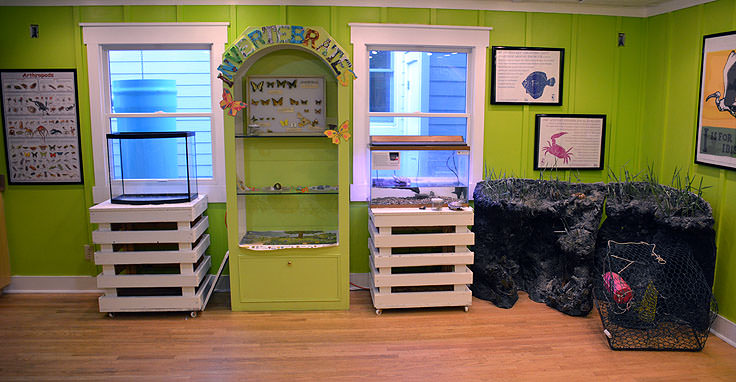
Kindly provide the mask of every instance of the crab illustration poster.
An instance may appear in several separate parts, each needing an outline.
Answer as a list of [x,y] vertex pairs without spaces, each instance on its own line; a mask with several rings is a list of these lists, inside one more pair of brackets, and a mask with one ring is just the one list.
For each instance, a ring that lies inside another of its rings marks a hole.
[[559,114],[560,115],[536,114],[535,161],[534,169],[603,169],[603,164],[605,129],[605,115]]
[[697,146],[695,162],[728,168],[736,168],[736,32],[704,36],[702,64],[699,119],[698,123]]
[[503,47],[495,45],[492,49],[492,89],[491,104],[524,104],[561,105],[564,49],[556,48]]
[[76,71],[72,69],[48,71],[28,70],[10,70],[0,72],[1,102],[3,117],[3,131],[5,138],[9,184],[79,184],[83,182],[82,176],[76,88]]

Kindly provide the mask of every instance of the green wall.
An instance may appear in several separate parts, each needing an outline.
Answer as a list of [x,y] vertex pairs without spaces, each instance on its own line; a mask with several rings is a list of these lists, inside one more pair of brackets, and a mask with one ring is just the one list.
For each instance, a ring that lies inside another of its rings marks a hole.
[[675,168],[690,169],[691,174],[704,177],[703,183],[711,187],[705,191],[705,197],[713,208],[717,232],[717,256],[714,292],[719,305],[720,314],[733,322],[736,318],[736,252],[736,172],[702,165],[694,165],[696,128],[698,111],[698,101],[703,35],[736,30],[736,1],[721,0],[647,19],[646,48],[642,61],[646,62],[645,69],[645,98],[643,104],[646,113],[642,117],[642,130],[638,142],[641,152],[639,156],[642,163],[653,163],[658,174],[672,174]]
[[[649,18],[490,11],[365,7],[244,6],[110,6],[68,7],[1,7],[0,17],[0,69],[36,69],[77,68],[78,76],[85,184],[78,186],[9,186],[5,192],[12,275],[95,275],[98,269],[83,257],[82,246],[89,242],[92,230],[86,210],[91,205],[92,165],[85,48],[82,44],[80,22],[160,22],[229,21],[229,41],[233,41],[248,25],[295,24],[324,27],[345,49],[351,50],[348,22],[367,22],[491,26],[490,45],[564,47],[563,106],[489,106],[490,88],[486,92],[484,162],[488,168],[524,177],[538,177],[533,168],[534,115],[538,113],[591,113],[607,115],[605,167],[618,170],[623,166],[634,171],[653,163],[658,174],[669,174],[675,167],[690,168],[712,186],[705,195],[715,210],[718,232],[718,254],[715,289],[723,316],[736,321],[736,298],[729,292],[736,287],[736,205],[727,202],[736,196],[736,172],[692,164],[702,35],[736,29],[736,10],[733,1],[723,0]],[[367,204],[351,202],[351,273],[367,272]],[[213,270],[217,268],[226,249],[225,205],[214,203],[209,207]],[[581,171],[583,181],[606,181],[607,171]],[[40,24],[40,39],[30,39],[28,35],[29,24]],[[617,47],[617,33],[626,33],[626,46]],[[5,155],[0,155],[0,172],[5,172]],[[339,102],[353,102],[348,97]]]

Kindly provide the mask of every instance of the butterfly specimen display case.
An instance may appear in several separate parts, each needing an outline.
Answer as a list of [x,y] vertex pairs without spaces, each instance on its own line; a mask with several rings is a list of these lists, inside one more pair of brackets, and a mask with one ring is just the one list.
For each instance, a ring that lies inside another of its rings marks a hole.
[[248,119],[245,133],[249,136],[319,136],[324,137],[323,132],[326,128],[325,121],[324,94],[324,78],[319,77],[251,76],[247,78],[248,104]]
[[232,151],[226,150],[229,177],[228,190],[228,230],[230,254],[231,302],[233,310],[347,309],[349,277],[349,210],[348,181],[349,145],[345,143],[346,132],[340,133],[337,126],[339,117],[349,115],[349,104],[338,107],[338,82],[327,65],[311,54],[295,49],[278,49],[254,61],[245,73],[238,73],[232,92],[235,99],[242,99],[247,108],[234,117]]

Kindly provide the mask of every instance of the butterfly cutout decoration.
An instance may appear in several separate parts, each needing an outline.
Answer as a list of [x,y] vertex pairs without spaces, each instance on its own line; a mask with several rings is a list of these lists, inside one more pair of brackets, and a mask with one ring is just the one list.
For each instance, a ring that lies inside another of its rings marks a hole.
[[260,91],[262,92],[263,91],[263,87],[264,81],[257,82],[253,81],[250,81],[250,85],[253,92]]
[[223,89],[222,97],[224,98],[220,102],[220,106],[223,110],[228,109],[228,114],[233,117],[237,115],[237,112],[241,110],[246,108],[247,104],[241,101],[235,101],[231,93],[228,89]]
[[322,109],[316,109],[314,110],[315,114],[320,114]]
[[263,105],[268,105],[270,103],[270,99],[262,99],[264,100],[260,100],[260,103]]
[[348,74],[353,77],[351,78],[353,79],[357,79],[357,77],[353,71],[349,69],[344,71],[337,77],[338,80],[342,86],[348,86],[349,82]]
[[298,105],[299,103],[299,101],[295,99],[291,98],[290,99],[290,104],[293,105]]
[[301,102],[301,104],[307,104],[308,102],[308,100],[302,99]]
[[267,81],[267,87],[269,88],[273,88],[275,84],[275,82]]
[[272,104],[275,106],[280,105],[278,106],[283,105],[283,97],[282,97],[278,99],[272,98]]
[[322,101],[323,100],[315,100],[315,104],[317,105],[321,105]]
[[349,120],[345,120],[337,130],[325,130],[324,133],[327,137],[331,138],[333,144],[340,144],[340,137],[342,137],[346,142],[350,139],[351,135],[349,132]]
[[258,100],[253,99],[251,102],[253,106],[254,104],[254,106],[258,105]]
[[288,118],[287,120],[280,120],[281,125],[284,126],[288,126],[289,120],[288,122]]

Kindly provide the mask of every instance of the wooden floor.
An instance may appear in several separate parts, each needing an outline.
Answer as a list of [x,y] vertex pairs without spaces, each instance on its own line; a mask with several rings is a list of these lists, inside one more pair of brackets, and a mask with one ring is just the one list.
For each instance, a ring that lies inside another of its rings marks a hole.
[[230,312],[227,294],[217,293],[204,313],[194,320],[184,313],[122,314],[109,318],[98,312],[96,295],[45,295],[11,294],[0,297],[0,381],[68,380],[72,381],[420,381],[736,381],[736,349],[711,335],[703,352],[632,352],[610,351],[604,338],[600,321],[594,310],[587,318],[570,317],[531,301],[524,294],[511,310],[500,309],[485,301],[476,299],[467,314],[462,308],[387,310],[377,317],[367,291],[351,291],[351,309],[347,311],[312,312]]

